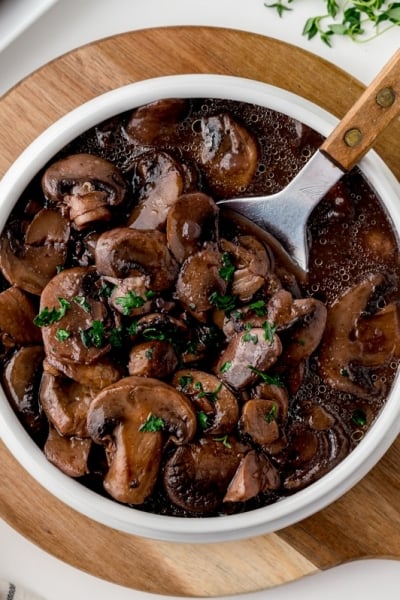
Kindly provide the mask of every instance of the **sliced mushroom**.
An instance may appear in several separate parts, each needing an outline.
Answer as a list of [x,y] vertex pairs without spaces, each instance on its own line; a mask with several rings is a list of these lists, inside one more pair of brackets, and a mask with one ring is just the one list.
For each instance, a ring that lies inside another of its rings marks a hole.
[[35,345],[21,348],[15,352],[5,368],[2,382],[8,399],[24,425],[36,439],[40,437],[47,428],[41,405],[40,405],[37,394],[42,371],[42,365],[44,357],[43,345]]
[[[109,464],[109,469],[104,479],[104,487],[111,496],[120,502],[132,504],[142,504],[153,491],[158,476],[162,455],[162,447],[166,435],[177,445],[186,444],[192,439],[196,431],[196,415],[189,400],[172,386],[155,379],[131,376],[123,379],[101,391],[92,403],[88,412],[87,424],[90,435],[95,442],[105,446]],[[157,420],[159,427],[150,427],[149,420],[153,418]]]
[[313,298],[305,298],[292,301],[294,306],[292,313],[299,315],[298,320],[290,334],[288,342],[285,346],[281,358],[281,362],[285,367],[291,367],[299,363],[310,356],[316,350],[320,343],[324,333],[327,317],[327,307],[320,301]]
[[145,145],[150,145],[169,136],[174,132],[185,113],[187,108],[187,101],[183,99],[176,99],[172,98],[159,100],[147,104],[136,109],[132,112],[126,124],[125,129],[131,141],[138,144]]
[[363,366],[377,366],[386,364],[393,357],[398,358],[400,355],[400,329],[399,304],[391,303],[373,315],[360,317],[357,322],[354,334],[361,346],[362,362]]
[[265,278],[270,269],[271,265],[269,257],[264,245],[253,236],[249,235],[242,235],[237,238],[236,243],[223,239],[221,241],[221,246],[222,250],[232,256],[235,267],[232,280],[232,294],[236,295],[241,302],[249,302],[257,291],[265,284]]
[[73,380],[83,385],[90,387],[94,387],[98,389],[102,389],[114,383],[120,379],[123,373],[121,367],[115,364],[107,357],[101,358],[90,364],[85,364],[68,362],[64,362],[52,354],[48,354],[46,358],[47,365],[47,369],[51,371],[56,371]]
[[204,249],[189,257],[183,264],[179,273],[176,285],[176,294],[177,298],[184,308],[194,316],[199,321],[204,323],[207,319],[207,312],[213,308],[211,297],[213,293],[220,295],[224,295],[227,288],[227,281],[220,276],[221,262],[221,255],[213,244],[207,244]]
[[258,157],[258,147],[256,141],[246,128],[241,125],[228,114],[209,116],[201,118],[201,145],[198,160],[201,168],[204,172],[210,189],[219,196],[229,197],[245,190],[254,176],[257,167]]
[[239,464],[247,449],[245,445],[238,442],[235,438],[229,436],[220,441],[210,438],[203,437],[198,441],[179,447],[166,463],[163,473],[163,483],[168,497],[173,504],[191,513],[200,514],[213,514],[221,505],[229,484]]
[[126,183],[120,171],[112,162],[91,154],[81,153],[68,156],[57,161],[47,168],[42,179],[42,186],[45,197],[52,203],[61,203],[68,207],[70,218],[77,229],[83,229],[98,221],[108,221],[112,216],[112,209],[121,205],[125,198],[127,187]]
[[247,453],[241,461],[229,485],[223,500],[225,502],[244,502],[251,499],[264,492],[278,489],[280,485],[280,477],[276,468],[264,454],[253,451]]
[[43,209],[38,212],[30,223],[18,224],[18,228],[22,229],[19,234],[18,245],[15,239],[15,227],[8,228],[0,238],[0,267],[5,278],[12,284],[32,294],[39,295],[44,287],[57,272],[58,268],[64,265],[67,254],[67,245],[69,237],[69,226],[59,211],[52,209]]
[[132,347],[129,356],[128,371],[130,375],[146,377],[155,377],[159,379],[164,379],[173,373],[178,365],[178,359],[171,342],[160,340],[153,340],[151,341],[143,342]]
[[154,291],[168,290],[174,283],[178,272],[177,263],[168,249],[165,234],[159,231],[143,231],[126,227],[121,227],[108,230],[100,236],[97,242],[95,252],[96,267],[102,275],[120,278],[133,277],[143,274],[149,276],[149,287]]
[[196,192],[181,195],[168,212],[166,227],[167,240],[169,248],[179,263],[183,263],[190,256],[201,250],[205,241],[217,241],[217,221],[219,210],[213,199],[203,193]]
[[[100,335],[94,338],[91,334],[96,323],[102,327],[106,314],[105,306],[101,301],[90,297],[86,293],[86,282],[88,277],[91,282],[91,277],[94,272],[93,268],[76,267],[69,269],[63,270],[50,281],[44,289],[41,296],[39,318],[44,317],[42,329],[43,341],[47,355],[52,356],[64,363],[72,363],[91,364],[109,352],[110,345]],[[46,315],[58,310],[59,314],[54,321],[47,324]]]
[[272,400],[256,399],[249,399],[243,406],[239,424],[240,431],[245,435],[250,437],[253,442],[261,446],[272,444],[280,437],[280,432],[278,422],[278,404]]
[[42,343],[42,336],[39,328],[34,325],[34,320],[36,312],[33,302],[23,291],[16,287],[11,287],[0,293],[0,328],[1,354],[6,354],[8,350],[12,349],[16,346],[22,346]]
[[234,335],[221,355],[217,363],[215,370],[224,383],[233,388],[239,390],[252,385],[256,382],[259,377],[259,373],[269,370],[276,362],[282,351],[282,345],[278,336],[274,334],[271,340],[266,338],[264,329],[260,328],[251,328],[244,333],[242,332]]
[[365,370],[357,371],[356,366],[363,365],[365,361],[368,366],[368,361],[363,355],[363,346],[358,339],[354,339],[353,335],[358,320],[365,309],[369,299],[375,288],[383,282],[383,276],[379,274],[370,274],[359,283],[349,289],[328,308],[327,322],[319,353],[319,368],[322,377],[327,384],[338,390],[363,397],[368,396],[375,396],[382,391],[378,382],[372,382]]
[[88,408],[94,397],[99,391],[97,387],[90,387],[76,382],[76,381],[60,376],[56,376],[48,372],[44,372],[41,382],[40,389],[40,402],[49,420],[56,429],[60,435],[67,436],[88,437],[86,422]]
[[288,414],[289,396],[287,389],[281,384],[281,385],[263,382],[258,385],[254,391],[254,398],[258,399],[271,400],[277,405],[277,421],[280,423],[285,423]]
[[89,472],[88,463],[89,453],[91,448],[92,442],[91,438],[68,437],[60,435],[54,427],[49,427],[49,434],[44,447],[44,452],[47,459],[70,477],[77,478],[85,475]]
[[288,444],[284,452],[287,457],[288,474],[284,477],[283,485],[286,490],[293,492],[304,488],[324,475],[340,462],[348,453],[350,449],[349,436],[341,422],[336,418],[333,424],[328,418],[325,422],[326,428],[320,416],[317,420],[309,421],[309,425],[299,423],[295,423],[288,435]]
[[198,412],[203,414],[205,421],[201,422],[205,434],[210,435],[223,435],[231,432],[237,424],[239,413],[238,401],[233,393],[215,376],[209,373],[195,369],[180,369],[173,375],[172,384],[190,398]]
[[126,175],[133,177],[134,194],[137,199],[137,203],[129,217],[127,223],[130,227],[147,230],[152,229],[164,229],[165,227],[169,210],[174,206],[180,196],[185,190],[185,172],[177,161],[164,152],[146,154],[137,158]]

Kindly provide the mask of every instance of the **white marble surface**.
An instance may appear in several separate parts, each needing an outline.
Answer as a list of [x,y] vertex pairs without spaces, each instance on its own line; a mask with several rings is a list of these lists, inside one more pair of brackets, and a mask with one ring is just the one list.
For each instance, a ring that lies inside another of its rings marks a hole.
[[[367,85],[396,49],[400,47],[400,27],[396,28],[372,42],[365,44],[356,44],[346,39],[338,39],[330,49],[317,38],[309,42],[301,35],[302,25],[307,17],[321,12],[322,0],[295,1],[292,6],[296,9],[281,19],[274,12],[264,7],[264,0],[58,0],[42,15],[33,13],[41,3],[37,0],[3,0],[0,4],[0,95],[4,93],[24,77],[37,68],[67,51],[96,39],[128,30],[170,25],[210,25],[228,27],[250,31],[280,39],[304,48],[326,59],[349,72]],[[93,598],[97,600],[156,600],[161,597],[117,586],[88,575],[63,563],[42,551],[0,520],[0,578],[11,580],[39,594],[46,600],[85,600]],[[392,600],[399,598],[400,578],[400,564],[390,560],[364,560],[333,569],[327,572],[307,577],[295,583],[257,593],[233,597],[237,600],[290,600],[336,599],[356,594],[366,600]],[[10,18],[9,7],[18,3],[22,22],[9,21],[14,29],[5,31],[4,24]]]

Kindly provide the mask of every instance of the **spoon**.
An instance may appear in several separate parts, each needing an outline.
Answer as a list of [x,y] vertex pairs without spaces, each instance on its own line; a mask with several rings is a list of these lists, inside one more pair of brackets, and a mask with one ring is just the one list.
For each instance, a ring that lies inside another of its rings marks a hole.
[[256,225],[269,232],[280,242],[294,260],[305,279],[308,269],[308,256],[307,225],[308,217],[313,209],[331,188],[346,172],[351,170],[372,146],[378,136],[400,112],[400,48],[388,62],[303,168],[285,188],[277,193],[267,196],[228,199],[217,202],[223,208],[238,213]]

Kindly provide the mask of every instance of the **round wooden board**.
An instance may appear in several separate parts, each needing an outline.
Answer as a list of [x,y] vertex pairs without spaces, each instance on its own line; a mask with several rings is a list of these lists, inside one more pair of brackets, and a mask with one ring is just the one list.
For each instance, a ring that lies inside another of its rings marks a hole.
[[[198,545],[156,542],[120,533],[91,521],[56,500],[26,473],[0,442],[0,515],[12,526],[49,553],[78,568],[110,581],[139,590],[166,595],[211,596],[249,592],[274,586],[352,559],[369,556],[400,557],[400,523],[398,466],[400,462],[400,443],[398,439],[386,455],[362,482],[331,506],[298,524],[276,533],[238,542]],[[55,120],[84,101],[118,86],[155,76],[184,73],[219,73],[247,77],[282,87],[307,98],[340,118],[364,89],[360,83],[331,64],[303,50],[263,36],[232,30],[204,27],[177,27],[152,29],[128,33],[97,42],[71,52],[43,67],[18,85],[0,100],[0,138],[1,142],[0,171],[1,176],[27,144]],[[400,124],[398,119],[380,139],[376,149],[396,175],[400,178]]]

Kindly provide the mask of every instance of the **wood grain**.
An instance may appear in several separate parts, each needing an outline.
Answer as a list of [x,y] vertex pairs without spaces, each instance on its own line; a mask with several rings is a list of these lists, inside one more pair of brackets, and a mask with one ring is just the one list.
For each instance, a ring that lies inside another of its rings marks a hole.
[[[139,590],[167,595],[212,596],[254,591],[280,584],[352,559],[369,556],[400,557],[400,536],[399,479],[400,443],[398,439],[383,459],[358,485],[331,506],[298,524],[276,533],[239,542],[199,545],[161,543],[130,536],[92,522],[52,497],[26,473],[0,442],[0,515],[17,530],[51,554],[72,565],[99,577]],[[352,105],[364,88],[361,84],[343,71],[303,50],[266,37],[233,30],[203,27],[180,27],[143,30],[109,38],[73,51],[43,67],[18,85],[0,100],[0,174],[4,173],[26,145],[55,120],[83,102],[118,86],[155,76],[184,73],[219,73],[251,78],[284,88],[306,97],[339,117]],[[400,123],[397,118],[379,140],[376,149],[396,175],[400,178]]]

